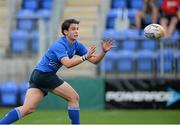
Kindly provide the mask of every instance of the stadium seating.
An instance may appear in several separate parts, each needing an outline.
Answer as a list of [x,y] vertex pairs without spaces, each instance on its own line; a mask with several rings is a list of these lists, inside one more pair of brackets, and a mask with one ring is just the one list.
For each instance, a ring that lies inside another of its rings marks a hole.
[[0,83],[0,106],[16,106],[21,105],[23,104],[26,92],[29,86],[27,82],[19,83],[8,81],[9,82]]
[[126,0],[112,0],[112,8],[127,8],[127,5],[128,1]]
[[37,52],[38,50],[39,40],[37,36],[38,34],[38,19],[41,18],[45,19],[47,24],[46,26],[48,27],[50,17],[51,13],[52,6],[53,4],[53,0],[23,0],[21,8],[17,11],[16,16],[16,28],[14,29],[13,30],[11,34],[11,52],[16,53],[22,53],[31,51],[32,52]]
[[103,36],[101,37],[105,38],[118,39],[124,39],[125,37],[125,32],[123,31],[119,31],[112,29],[107,29],[103,32]]
[[174,58],[175,60],[175,55],[173,50],[171,49],[166,49],[162,50],[159,50],[157,54],[157,68],[158,72],[164,71],[162,72],[166,73],[170,73],[173,72],[174,68],[173,67],[175,62]]
[[108,52],[105,56],[101,63],[100,67],[100,71],[102,72],[109,73],[115,72],[116,70],[117,55],[117,51],[115,50]]
[[18,93],[18,84],[17,84],[13,82],[4,82],[6,83],[2,83],[0,88],[1,90],[1,105],[4,106],[13,106],[17,105],[18,97],[17,99],[18,95],[17,97]]
[[153,72],[155,67],[154,68],[155,64],[154,66],[155,63],[154,60],[155,56],[154,52],[149,50],[139,50],[137,53],[137,72],[149,73]]
[[17,18],[20,19],[25,19],[32,18],[36,16],[36,13],[32,10],[26,9],[22,9],[18,11],[16,15]]
[[[106,28],[103,33],[103,38],[110,38],[114,40],[117,45],[118,49],[117,57],[118,63],[117,61],[116,69],[120,72],[132,72],[136,69],[136,72],[151,73],[161,72],[168,73],[169,74],[174,72],[175,70],[175,66],[177,66],[177,71],[180,72],[180,55],[178,50],[176,53],[176,58],[174,54],[174,53],[179,46],[178,40],[180,39],[179,34],[179,30],[175,30],[173,34],[172,39],[161,39],[164,41],[151,40],[147,40],[149,39],[145,38],[143,29],[139,30],[135,28],[135,16],[137,11],[142,9],[143,4],[144,0],[112,0],[111,7],[107,14],[106,27]],[[129,29],[120,29],[121,27],[116,28],[118,26],[117,22],[122,23],[117,21],[118,19],[123,17],[123,12],[124,10],[128,10],[128,19],[130,23],[130,25]],[[155,1],[157,5],[161,5],[162,0],[158,0],[156,1]],[[145,23],[150,24],[149,20],[148,19]],[[176,59],[177,63],[174,63]],[[160,50],[163,49],[162,51]],[[162,57],[163,59],[160,58]]]
[[107,19],[106,28],[109,29],[114,29],[115,21],[116,17],[117,19],[118,9],[112,9],[110,10],[109,11],[107,15]]
[[142,9],[143,1],[145,0],[131,0],[130,3],[130,8],[140,10]]
[[27,31],[23,30],[15,30],[17,31],[13,31],[11,34],[11,47],[13,52],[16,53],[20,53],[28,51],[27,50],[27,44],[29,39],[29,35]]
[[140,31],[137,29],[128,29],[123,31],[125,35],[125,38],[132,39],[138,39],[140,36]]
[[31,10],[35,10],[38,9],[39,4],[39,0],[24,0],[23,3],[23,8]]
[[29,19],[20,19],[18,23],[19,23],[19,29],[24,30],[32,30],[33,26],[33,20]]
[[42,0],[42,4],[41,2],[42,6],[43,7],[41,8],[46,9],[50,10],[52,8],[53,0]]
[[50,17],[50,10],[45,9],[41,9],[37,11],[37,16],[41,18],[47,19],[47,21]]
[[141,43],[141,49],[150,50],[155,50],[157,47],[157,41],[153,40],[142,40]]
[[178,41],[179,39],[180,41],[180,34],[179,36],[180,32],[180,31],[176,30],[175,30],[172,35],[172,42],[174,43]]
[[129,50],[119,50],[117,53],[117,68],[118,72],[122,73],[125,72],[133,72],[134,70],[134,60],[135,62],[134,56],[134,52]]
[[135,23],[135,15],[137,11],[137,9],[129,9],[128,12],[128,17],[131,25],[134,25]]
[[134,40],[124,40],[122,43],[122,49],[131,50],[135,50],[137,47],[137,42]]
[[23,104],[26,92],[29,86],[28,83],[24,82],[25,83],[21,83],[19,87],[20,89],[19,88],[20,98],[19,97],[20,104]]
[[35,31],[32,31],[31,36],[31,48],[33,52],[38,52],[39,48],[39,33],[36,29]]
[[[115,24],[115,20],[118,18],[121,18],[124,12],[122,9],[113,9],[109,10],[109,11],[107,15],[107,23],[106,28],[109,29],[114,29]],[[127,17],[129,18],[130,24],[135,24],[135,15],[137,11],[137,9],[128,9],[128,12]]]

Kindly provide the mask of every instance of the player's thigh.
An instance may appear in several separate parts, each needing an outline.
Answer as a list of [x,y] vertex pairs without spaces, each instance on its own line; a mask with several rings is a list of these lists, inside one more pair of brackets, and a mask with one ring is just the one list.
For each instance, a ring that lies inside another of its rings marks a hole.
[[26,94],[23,106],[26,107],[36,107],[39,102],[41,101],[44,96],[44,94],[40,89],[36,88],[29,88],[26,93]]
[[53,93],[57,95],[62,97],[67,100],[75,99],[79,100],[79,96],[75,90],[66,82],[63,83],[63,84],[59,86],[52,90]]

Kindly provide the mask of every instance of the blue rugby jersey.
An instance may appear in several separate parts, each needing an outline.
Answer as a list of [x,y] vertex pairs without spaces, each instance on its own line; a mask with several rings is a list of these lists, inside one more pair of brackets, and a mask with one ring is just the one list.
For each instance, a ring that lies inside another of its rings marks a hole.
[[52,43],[52,44],[46,52],[39,63],[36,65],[35,69],[37,69],[44,72],[57,72],[59,68],[61,68],[63,64],[60,61],[62,58],[67,56],[67,57],[71,58],[75,55],[83,56],[84,55],[87,53],[87,49],[84,45],[80,43],[76,40],[75,40],[71,46],[65,36],[63,36],[59,38],[59,39]]

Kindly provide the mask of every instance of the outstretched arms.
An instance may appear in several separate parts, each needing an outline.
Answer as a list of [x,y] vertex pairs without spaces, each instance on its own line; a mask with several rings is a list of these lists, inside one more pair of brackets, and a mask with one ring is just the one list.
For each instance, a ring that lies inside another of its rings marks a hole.
[[112,45],[112,41],[110,40],[103,40],[102,43],[102,48],[101,52],[100,52],[97,54],[96,55],[94,54],[95,52],[96,47],[95,46],[91,46],[88,51],[87,54],[79,58],[79,57],[74,58],[64,57],[60,60],[63,65],[67,68],[70,68],[82,63],[83,61],[87,60],[92,63],[95,64],[99,63],[103,58],[106,53],[107,52],[113,47],[115,46]]

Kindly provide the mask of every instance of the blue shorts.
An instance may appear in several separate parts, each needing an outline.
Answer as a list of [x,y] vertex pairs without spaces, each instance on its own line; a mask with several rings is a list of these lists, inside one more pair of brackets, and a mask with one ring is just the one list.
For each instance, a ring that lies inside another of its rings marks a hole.
[[29,88],[37,88],[41,90],[44,93],[45,97],[48,93],[48,91],[51,91],[57,87],[64,83],[64,81],[57,76],[56,73],[50,72],[43,72],[39,70],[35,69],[32,73],[29,81]]

